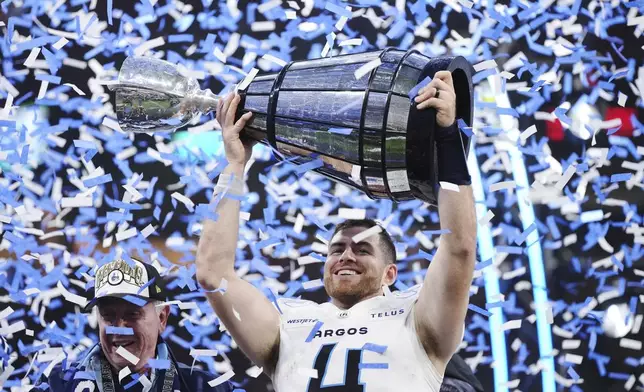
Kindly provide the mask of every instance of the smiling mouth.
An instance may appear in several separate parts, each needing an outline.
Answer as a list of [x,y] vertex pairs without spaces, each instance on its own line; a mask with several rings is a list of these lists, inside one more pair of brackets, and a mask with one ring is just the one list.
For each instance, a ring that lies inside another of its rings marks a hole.
[[115,349],[118,349],[119,346],[126,348],[134,344],[136,342],[132,341],[130,342],[126,342],[114,343],[112,344]]
[[341,271],[337,271],[334,275],[339,276],[350,276],[358,275],[362,274],[358,272],[353,270],[339,270]]

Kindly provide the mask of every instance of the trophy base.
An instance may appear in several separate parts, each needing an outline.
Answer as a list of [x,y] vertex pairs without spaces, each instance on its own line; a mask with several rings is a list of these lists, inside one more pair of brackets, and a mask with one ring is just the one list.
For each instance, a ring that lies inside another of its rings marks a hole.
[[[436,129],[436,109],[417,110],[414,100],[409,114],[407,140],[407,171],[411,192],[415,198],[425,201],[436,206],[439,186],[438,179],[438,167],[436,146],[434,133]],[[471,93],[471,65],[462,57],[445,57],[432,59],[423,70],[419,82],[428,77],[432,78],[437,71],[446,70],[451,72],[457,99],[456,106],[457,119],[461,118],[468,126],[472,126],[473,116],[473,97]],[[469,154],[470,139],[461,134],[465,155]]]

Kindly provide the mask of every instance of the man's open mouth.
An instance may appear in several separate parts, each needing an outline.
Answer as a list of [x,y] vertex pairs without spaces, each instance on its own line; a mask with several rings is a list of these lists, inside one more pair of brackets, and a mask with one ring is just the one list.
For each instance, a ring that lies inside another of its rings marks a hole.
[[342,276],[360,275],[361,273],[358,272],[354,270],[344,269],[345,270],[340,270],[335,273],[335,275]]
[[136,342],[132,341],[128,341],[130,342],[113,342],[112,346],[116,349],[120,346],[126,348],[134,344]]

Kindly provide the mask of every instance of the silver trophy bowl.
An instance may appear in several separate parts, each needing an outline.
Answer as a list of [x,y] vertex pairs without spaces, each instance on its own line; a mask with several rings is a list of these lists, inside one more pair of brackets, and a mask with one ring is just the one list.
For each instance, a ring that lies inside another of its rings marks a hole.
[[150,57],[128,57],[123,63],[118,76],[118,84],[109,85],[110,90],[115,91],[113,104],[121,130],[128,132],[171,132],[186,125],[196,117],[216,109],[219,98],[209,90],[200,90],[197,80],[181,75],[176,66],[168,62]]

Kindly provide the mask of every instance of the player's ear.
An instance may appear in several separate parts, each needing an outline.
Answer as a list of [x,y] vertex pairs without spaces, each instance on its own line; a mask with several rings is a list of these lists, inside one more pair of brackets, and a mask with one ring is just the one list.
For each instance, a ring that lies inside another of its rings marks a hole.
[[395,263],[389,263],[385,268],[385,270],[383,276],[383,284],[389,286],[393,284],[396,281],[397,277],[397,267]]

